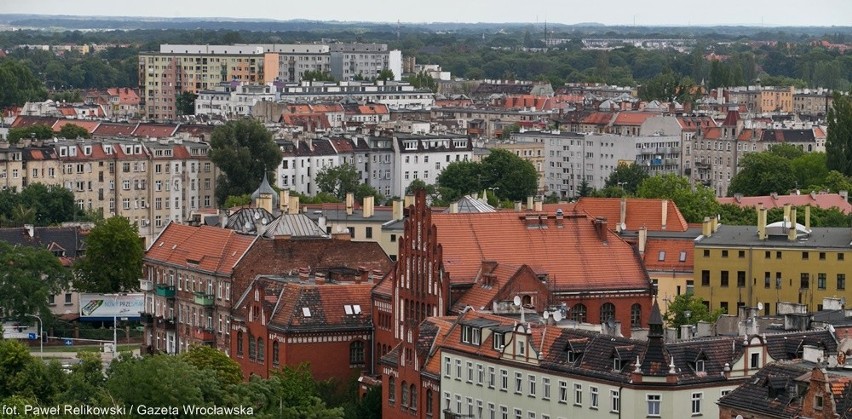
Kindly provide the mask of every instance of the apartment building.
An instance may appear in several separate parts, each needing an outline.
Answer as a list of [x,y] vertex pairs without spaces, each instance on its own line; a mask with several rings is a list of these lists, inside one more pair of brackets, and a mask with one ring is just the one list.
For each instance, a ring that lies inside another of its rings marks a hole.
[[369,102],[381,103],[392,109],[429,109],[434,103],[434,93],[427,89],[417,89],[408,82],[379,80],[373,81],[357,81],[347,80],[334,82],[320,81],[304,81],[298,84],[290,83],[284,84],[281,89],[280,100],[287,102],[339,102],[345,100],[353,100],[360,103]]
[[443,108],[432,108],[431,113],[431,121],[455,121],[462,127],[467,127],[467,134],[472,137],[493,138],[499,138],[503,133],[504,129],[516,125],[531,129],[545,129],[549,124],[550,112],[503,109],[487,109],[465,108],[445,107]]
[[107,217],[117,215],[126,217],[138,226],[140,236],[152,240],[170,220],[180,222],[188,219],[193,212],[215,208],[215,181],[218,171],[206,156],[210,146],[204,143],[184,142],[179,140],[138,141],[132,140],[64,140],[38,145],[28,146],[22,149],[21,186],[31,183],[42,183],[48,185],[61,185],[73,192],[76,206],[83,210],[98,212]]
[[275,102],[278,97],[278,83],[252,84],[239,81],[221,82],[212,89],[199,91],[195,103],[195,115],[206,115],[223,119],[244,117],[252,115],[254,106],[259,102]]
[[453,162],[466,161],[473,161],[473,151],[472,142],[465,136],[454,135],[450,134],[436,135],[403,134],[398,133],[393,135],[394,161],[398,162],[393,166],[396,170],[392,178],[394,182],[391,188],[391,196],[404,196],[408,187],[414,180],[419,179],[430,185],[436,183],[438,177],[445,167]]
[[828,111],[833,105],[833,96],[831,90],[819,89],[798,89],[794,91],[793,102],[794,112],[800,115],[804,115],[816,117],[822,117],[826,116]]
[[10,189],[14,191],[20,191],[25,184],[26,175],[24,173],[25,167],[23,157],[25,150],[14,146],[7,145],[5,148],[0,148],[0,189]]
[[726,89],[723,94],[727,99],[729,103],[736,104],[743,104],[748,112],[757,114],[778,113],[784,113],[788,114],[794,112],[794,96],[795,90],[794,86],[786,87],[763,86],[757,85],[755,86],[739,86]]
[[695,242],[694,270],[695,274],[695,295],[704,299],[713,310],[720,308],[731,314],[740,306],[755,307],[762,305],[765,314],[777,314],[777,304],[785,302],[806,305],[809,311],[819,311],[825,297],[844,297],[847,293],[846,281],[852,250],[852,236],[847,228],[810,228],[810,206],[804,206],[804,224],[798,223],[796,208],[787,205],[784,210],[784,220],[767,220],[767,209],[758,208],[758,226],[705,225],[701,236]]
[[387,44],[365,43],[331,43],[329,47],[330,53],[329,57],[331,74],[336,80],[347,81],[361,78],[366,79],[376,78],[383,69],[390,69],[394,75],[394,80],[398,81],[402,80],[402,55],[400,50],[388,50]]

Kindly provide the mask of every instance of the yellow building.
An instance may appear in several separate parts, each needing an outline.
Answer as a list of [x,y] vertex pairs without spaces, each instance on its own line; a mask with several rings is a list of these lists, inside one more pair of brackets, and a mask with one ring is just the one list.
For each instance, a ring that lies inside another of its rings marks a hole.
[[767,209],[758,209],[758,226],[720,226],[716,228],[706,223],[701,236],[695,242],[694,283],[695,294],[709,303],[711,309],[721,308],[729,313],[736,313],[739,306],[763,307],[763,314],[777,314],[777,302],[805,303],[810,311],[820,310],[824,297],[852,297],[846,286],[846,275],[852,272],[852,245],[852,232],[847,228],[810,228],[809,207],[805,207],[805,225],[796,223],[796,209],[786,206],[784,220],[767,224]]

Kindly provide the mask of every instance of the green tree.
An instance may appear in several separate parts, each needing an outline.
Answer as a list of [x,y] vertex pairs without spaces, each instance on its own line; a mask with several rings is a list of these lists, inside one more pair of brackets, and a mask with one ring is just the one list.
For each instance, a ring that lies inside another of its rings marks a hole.
[[30,101],[44,101],[47,97],[47,92],[42,82],[36,78],[30,68],[20,61],[12,59],[6,59],[0,62],[0,109],[12,106],[21,106]]
[[435,80],[429,75],[422,71],[406,78],[405,81],[409,82],[414,87],[418,89],[428,89],[434,92],[438,91],[437,90],[437,84]]
[[847,95],[842,95],[835,92],[833,99],[833,104],[828,113],[827,119],[828,121],[826,144],[827,164],[829,170],[835,170],[847,176],[852,176],[852,99]]
[[46,318],[51,315],[47,300],[49,295],[56,294],[65,289],[69,289],[71,279],[69,271],[63,267],[56,256],[46,249],[26,246],[13,246],[0,240],[0,264],[3,268],[0,272],[0,306],[5,316],[22,318],[27,314],[37,314]]
[[76,404],[94,404],[98,399],[98,395],[102,389],[105,382],[105,378],[103,372],[103,364],[99,353],[79,352],[77,356],[80,362],[72,366],[68,378],[68,385],[64,392],[60,397],[63,403]]
[[211,138],[211,149],[209,153],[209,158],[223,173],[217,181],[216,197],[219,204],[224,204],[227,197],[248,194],[254,191],[264,176],[274,170],[281,163],[281,151],[273,140],[270,132],[258,121],[245,118],[231,121],[214,129]]
[[579,197],[583,197],[590,196],[593,194],[594,190],[589,184],[587,180],[583,179],[580,184],[578,188],[577,196]]
[[87,139],[91,137],[90,133],[84,128],[78,125],[74,124],[66,124],[62,126],[59,132],[59,136],[63,138],[71,139],[82,138]]
[[17,144],[20,139],[48,139],[53,138],[54,133],[51,127],[43,124],[35,124],[33,125],[24,127],[12,128],[9,131],[7,139],[12,144]]
[[798,188],[819,189],[821,185],[824,185],[829,172],[827,166],[827,157],[825,153],[819,152],[813,152],[809,153],[805,153],[801,156],[792,160],[790,163]]
[[796,187],[796,179],[790,161],[770,152],[750,153],[743,156],[739,162],[740,171],[732,178],[728,191],[729,196],[738,193],[747,196],[757,196],[768,195],[774,192],[784,193]]
[[395,75],[392,70],[388,69],[384,69],[380,70],[376,77],[376,80],[388,81],[392,81],[395,79]]
[[75,264],[75,287],[83,292],[104,293],[124,292],[138,289],[138,281],[142,272],[142,260],[144,253],[141,240],[138,235],[138,227],[125,217],[115,216],[98,223],[90,232],[86,239],[86,252]]
[[621,195],[635,195],[640,184],[649,177],[647,171],[641,166],[634,163],[626,164],[621,162],[605,181],[605,187],[612,187],[621,189]]
[[[19,342],[14,340],[10,340],[0,339],[0,380],[3,384],[0,388],[0,400],[15,395],[22,395],[26,390],[24,384],[25,380],[24,376],[29,365],[33,363],[34,361],[27,348]],[[0,242],[0,250],[5,244]]]
[[535,194],[537,190],[538,175],[532,163],[519,157],[510,151],[502,149],[492,149],[489,155],[481,161],[482,186],[494,189],[496,196],[513,201],[519,201]]
[[662,175],[649,177],[642,182],[637,190],[637,197],[644,198],[671,199],[676,204],[687,222],[693,223],[700,222],[707,216],[715,216],[720,209],[713,190],[702,185],[695,185],[694,191],[687,178],[673,174]]
[[437,178],[437,184],[440,190],[442,199],[447,202],[454,201],[467,194],[479,191],[483,189],[483,169],[481,164],[467,161],[452,162],[444,168]]
[[181,358],[201,371],[210,372],[215,372],[216,379],[221,386],[235,385],[242,382],[242,373],[240,367],[236,362],[223,352],[209,346],[197,345],[192,345],[188,351],[181,354]]
[[715,322],[723,313],[721,308],[711,312],[704,303],[702,298],[690,293],[677,295],[668,305],[667,311],[663,317],[669,327],[679,330],[681,325],[696,325],[699,321],[710,322]]
[[333,76],[329,72],[318,70],[307,70],[303,72],[301,80],[304,81],[335,81]]
[[182,92],[176,95],[175,104],[176,109],[178,115],[195,115],[195,102],[199,96],[195,94],[190,92]]
[[105,388],[111,398],[117,403],[129,405],[168,406],[176,406],[191,405],[202,406],[207,404],[203,397],[203,388],[206,384],[204,373],[182,358],[165,355],[154,355],[140,358],[123,356],[112,362],[107,372]]
[[823,184],[823,187],[827,189],[831,192],[837,193],[843,190],[848,191],[852,191],[852,180],[848,177],[836,170],[831,170],[825,177]]
[[805,154],[804,151],[794,145],[787,143],[782,143],[780,144],[774,145],[767,151],[771,154],[779,156],[784,158],[788,160],[793,160],[802,156]]
[[251,204],[251,194],[244,194],[237,196],[228,196],[225,201],[224,208],[231,208],[249,205]]
[[80,211],[74,204],[74,197],[73,192],[60,185],[53,185],[47,186],[40,183],[32,183],[24,188],[21,192],[19,198],[20,205],[28,211],[32,213],[32,218],[31,223],[42,226],[58,224],[63,222],[75,220],[80,215]]
[[316,178],[316,185],[320,191],[334,195],[339,199],[344,199],[347,193],[354,193],[360,184],[360,178],[357,170],[355,166],[351,164],[344,164],[337,166],[324,168],[317,173]]
[[380,386],[373,386],[368,389],[364,397],[358,399],[351,410],[347,410],[346,419],[382,419],[382,392]]
[[376,188],[370,185],[365,183],[360,183],[356,188],[354,192],[354,196],[355,200],[359,201],[363,201],[364,198],[368,196],[373,196],[376,203],[380,203],[385,201],[384,195],[379,192]]
[[272,403],[267,406],[268,413],[277,413],[283,418],[343,418],[343,408],[328,408],[319,396],[316,383],[313,378],[308,364],[302,364],[297,366],[286,366],[282,369],[273,373],[268,382],[269,387],[272,391],[273,398],[278,404]]

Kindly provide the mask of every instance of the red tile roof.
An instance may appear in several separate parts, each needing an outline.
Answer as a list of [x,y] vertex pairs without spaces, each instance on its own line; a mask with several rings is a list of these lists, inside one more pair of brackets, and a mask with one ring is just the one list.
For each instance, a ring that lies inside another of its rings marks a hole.
[[[650,231],[686,231],[689,226],[673,200],[630,198],[626,200],[626,230],[638,230],[644,226]],[[599,198],[583,197],[575,204],[576,211],[584,212],[593,217],[606,217],[610,228],[615,229],[620,219],[621,198]],[[666,228],[662,227],[663,202],[666,206]]]
[[613,125],[620,125],[637,126],[641,125],[648,119],[655,116],[659,115],[658,113],[648,112],[620,112],[618,114],[613,122]]
[[540,228],[537,220],[528,228],[525,215],[513,212],[433,214],[431,219],[437,228],[437,238],[443,249],[443,268],[448,272],[453,283],[473,283],[483,260],[493,260],[501,263],[518,265],[527,264],[538,272],[547,272],[555,290],[580,290],[645,289],[649,288],[647,273],[633,248],[619,237],[610,231],[603,231],[606,242],[600,240],[591,219],[581,214],[566,214],[561,228],[556,225],[556,220],[552,218],[542,220],[544,228]]
[[53,126],[59,118],[51,117],[44,117],[34,116],[18,115],[15,120],[11,125],[10,129],[11,128],[27,127],[40,124],[42,125]]
[[109,88],[105,90],[109,96],[119,96],[119,104],[124,105],[129,105],[131,106],[140,104],[140,98],[137,94],[134,89],[126,88]]
[[[324,284],[320,285],[303,283],[288,283],[285,287],[278,309],[272,316],[271,324],[287,329],[303,327],[309,327],[312,331],[317,328],[342,327],[353,327],[358,328],[368,327],[371,319],[371,291],[373,284],[366,283],[358,284]],[[347,304],[351,310],[347,313]]]
[[654,238],[648,238],[643,259],[646,267],[650,271],[669,271],[692,272],[694,264],[694,240],[690,239]]
[[97,129],[100,124],[100,121],[80,120],[63,119],[58,121],[52,126],[53,132],[58,132],[66,125],[75,125],[85,129],[91,134]]
[[176,131],[177,125],[171,124],[139,124],[134,131],[132,135],[135,137],[163,138],[172,136]]
[[594,112],[581,119],[580,123],[584,124],[601,125],[609,125],[615,115],[616,114],[607,112]]
[[483,272],[480,272],[477,279],[477,283],[466,292],[462,296],[454,305],[457,307],[462,307],[470,306],[476,309],[485,309],[490,310],[492,300],[496,297],[500,290],[506,286],[519,270],[519,267],[507,264],[499,264],[491,273],[493,276],[488,287],[482,281]]
[[845,199],[841,195],[832,193],[811,193],[813,194],[763,196],[741,197],[726,197],[718,198],[719,204],[733,204],[742,207],[755,207],[760,204],[769,209],[773,208],[782,207],[786,204],[790,204],[796,206],[803,206],[810,205],[825,209],[836,208],[840,209],[844,214],[848,214],[852,213],[852,205]]
[[94,136],[101,137],[109,137],[130,136],[136,128],[138,124],[128,124],[106,123],[101,123],[93,133]]
[[194,227],[175,223],[169,223],[146,252],[145,257],[147,261],[170,264],[225,275],[230,275],[234,267],[257,239],[253,236],[241,235],[232,230],[207,226]]

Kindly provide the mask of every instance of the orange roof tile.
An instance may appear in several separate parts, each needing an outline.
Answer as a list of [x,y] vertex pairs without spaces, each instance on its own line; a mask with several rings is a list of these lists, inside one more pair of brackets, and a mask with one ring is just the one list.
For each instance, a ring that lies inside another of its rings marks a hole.
[[85,129],[91,134],[97,129],[100,124],[100,121],[76,120],[63,119],[58,121],[52,126],[53,132],[58,132],[66,125],[75,125]]
[[363,327],[368,326],[371,316],[370,308],[371,300],[370,294],[373,284],[366,283],[358,284],[324,284],[320,285],[303,283],[288,283],[285,287],[279,308],[272,316],[270,323],[291,328],[302,326],[319,327],[337,327],[346,326]]
[[[626,202],[626,218],[625,222],[627,230],[638,230],[644,226],[650,231],[685,231],[689,228],[686,221],[673,200],[629,198]],[[576,210],[586,213],[593,217],[607,217],[610,228],[615,229],[620,219],[621,198],[600,198],[582,197],[576,204]],[[662,227],[663,205],[664,201],[666,205],[666,228]]]
[[636,126],[640,125],[650,118],[658,115],[657,113],[649,112],[620,112],[616,117],[612,125],[627,125]]
[[646,267],[650,271],[671,271],[692,272],[694,264],[694,240],[690,239],[648,238],[643,259]]
[[177,125],[171,124],[139,124],[134,131],[132,135],[136,137],[164,138],[172,136],[176,132]]
[[555,290],[576,290],[645,289],[649,287],[647,273],[631,246],[612,232],[604,231],[606,242],[601,241],[591,220],[583,214],[566,214],[561,228],[552,217],[541,221],[546,228],[539,228],[536,221],[533,228],[528,228],[525,215],[513,212],[488,213],[432,214],[432,220],[436,227],[438,240],[443,250],[443,267],[454,283],[470,283],[474,281],[483,260],[493,260],[502,263],[519,265],[528,264],[538,272],[548,273]]
[[604,112],[594,112],[584,117],[581,121],[582,124],[603,125],[608,125],[612,120],[615,115],[614,113]]
[[176,265],[224,275],[230,275],[234,267],[257,239],[253,236],[241,235],[232,230],[207,226],[194,227],[170,222],[145,253],[145,260]]

